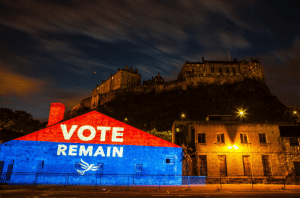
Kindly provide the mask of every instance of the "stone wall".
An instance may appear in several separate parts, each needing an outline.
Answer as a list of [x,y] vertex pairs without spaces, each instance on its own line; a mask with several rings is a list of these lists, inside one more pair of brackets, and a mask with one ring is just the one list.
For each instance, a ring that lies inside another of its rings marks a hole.
[[[264,176],[262,157],[264,154],[269,156],[271,171],[271,175],[281,175],[285,174],[285,170],[280,160],[280,156],[281,152],[279,127],[275,124],[252,124],[232,123],[210,122],[191,122],[184,125],[184,130],[181,132],[175,132],[175,127],[172,128],[172,142],[177,144],[176,139],[177,135],[182,141],[186,144],[190,142],[192,146],[194,141],[196,156],[195,160],[199,163],[198,155],[206,155],[207,163],[207,176],[220,176],[220,165],[219,156],[222,155],[226,156],[227,174],[229,176],[244,176],[244,171],[243,156],[249,156],[250,158],[251,169],[252,175]],[[198,143],[198,134],[202,133],[205,133],[205,143]],[[267,143],[260,143],[259,137],[259,133],[266,134]],[[217,138],[217,134],[224,134],[224,143],[218,143]],[[247,143],[241,143],[240,133],[247,135]],[[196,171],[199,176],[200,174],[200,168],[198,167]],[[192,127],[193,125],[195,132],[193,138]]]

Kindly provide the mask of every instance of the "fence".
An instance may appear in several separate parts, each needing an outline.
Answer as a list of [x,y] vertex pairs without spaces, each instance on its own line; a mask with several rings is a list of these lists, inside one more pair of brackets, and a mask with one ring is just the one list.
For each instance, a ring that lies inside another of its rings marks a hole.
[[252,186],[258,184],[281,184],[285,188],[285,184],[300,184],[300,177],[295,176],[291,177],[281,176],[262,176],[258,175],[254,176],[192,176],[170,175],[124,175],[90,174],[81,175],[74,173],[33,173],[9,172],[7,173],[2,173],[1,177],[0,184],[21,185],[50,185],[73,186],[79,185],[86,186],[135,186],[147,185],[148,186],[160,186],[165,185],[188,186],[199,185],[197,186],[217,184],[220,185],[220,189],[222,189],[222,184],[252,184]]

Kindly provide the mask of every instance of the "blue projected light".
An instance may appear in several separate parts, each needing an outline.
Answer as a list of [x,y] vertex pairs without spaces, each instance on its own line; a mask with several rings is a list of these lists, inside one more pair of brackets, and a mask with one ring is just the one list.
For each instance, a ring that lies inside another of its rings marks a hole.
[[[4,173],[3,182],[13,184],[18,184],[23,183],[32,184],[36,182],[39,184],[65,184],[67,179],[68,184],[79,185],[123,185],[127,184],[134,185],[182,185],[182,180],[181,176],[174,176],[182,174],[181,160],[180,157],[182,152],[181,148],[173,147],[136,146],[130,145],[107,145],[93,144],[71,143],[40,142],[36,141],[27,141],[13,140],[1,146],[2,171]],[[171,163],[166,163],[166,156],[169,158]]]

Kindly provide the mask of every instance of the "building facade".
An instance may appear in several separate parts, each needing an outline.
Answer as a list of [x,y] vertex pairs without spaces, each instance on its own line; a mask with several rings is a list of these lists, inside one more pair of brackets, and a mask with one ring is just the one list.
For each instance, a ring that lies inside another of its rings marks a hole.
[[172,142],[178,145],[190,145],[195,151],[194,161],[196,170],[194,170],[194,174],[206,176],[269,176],[282,175],[285,173],[285,169],[280,160],[281,148],[279,126],[275,124],[249,124],[229,122],[195,121],[174,121],[172,129]]
[[279,126],[281,141],[282,152],[281,155],[281,161],[282,165],[286,167],[286,174],[284,175],[291,176],[300,176],[300,149],[299,145],[300,139],[300,126]]
[[10,184],[65,184],[65,183],[77,185],[81,184],[88,185],[111,185],[136,184],[140,185],[155,184],[168,184],[177,185],[181,184],[181,178],[177,177],[163,178],[162,175],[169,175],[173,176],[182,174],[181,155],[182,151],[181,147],[154,136],[114,119],[95,111],[90,112],[66,121],[62,121],[64,113],[64,105],[55,102],[51,107],[48,124],[46,128],[10,141],[0,145],[0,174],[2,174],[2,182]]
[[96,87],[92,92],[92,97],[88,98],[89,104],[88,106],[86,101],[84,105],[89,108],[94,109],[103,104],[110,101],[119,95],[126,94],[144,93],[153,92],[157,93],[177,89],[186,90],[188,86],[195,87],[199,85],[217,84],[222,85],[226,83],[232,84],[236,82],[240,82],[246,79],[253,79],[265,83],[264,69],[258,59],[251,58],[250,62],[245,60],[238,62],[235,58],[234,61],[206,61],[203,56],[202,62],[186,62],[183,66],[178,76],[177,80],[166,82],[159,74],[155,77],[146,81],[141,84],[141,76],[136,68],[134,72],[132,67],[128,71],[128,66],[125,66],[125,69],[119,69],[115,74],[111,74],[109,78],[101,83],[100,85],[96,85]]
[[217,84],[221,85],[225,83],[229,83],[230,84],[243,81],[246,79],[253,79],[265,83],[264,70],[263,66],[260,63],[258,59],[254,60],[253,61],[252,57],[250,62],[244,60],[242,61],[237,61],[235,58],[234,61],[205,61],[203,56],[202,58],[202,62],[186,62],[180,72],[177,80],[180,81],[186,82],[187,85],[196,86],[200,84]]

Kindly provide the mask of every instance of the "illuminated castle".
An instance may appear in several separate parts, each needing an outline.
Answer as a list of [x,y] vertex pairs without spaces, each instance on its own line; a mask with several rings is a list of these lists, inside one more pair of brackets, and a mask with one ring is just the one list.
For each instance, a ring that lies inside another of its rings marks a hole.
[[177,89],[186,90],[188,86],[195,87],[199,85],[215,84],[222,85],[225,83],[232,84],[236,82],[240,82],[246,79],[253,79],[265,83],[264,69],[262,65],[260,64],[259,59],[255,59],[251,58],[250,62],[244,60],[240,61],[235,60],[233,61],[206,61],[202,56],[202,62],[190,62],[186,61],[178,76],[177,80],[166,82],[164,80],[159,74],[150,80],[141,82],[141,74],[138,74],[138,70],[133,71],[133,68],[128,69],[128,66],[125,66],[125,69],[119,69],[115,74],[111,74],[110,77],[99,85],[92,91],[92,97],[82,100],[80,104],[79,104],[71,110],[76,112],[79,108],[86,107],[92,109],[96,108],[100,105],[104,104],[121,95],[132,94],[155,92],[158,93],[164,91]]

